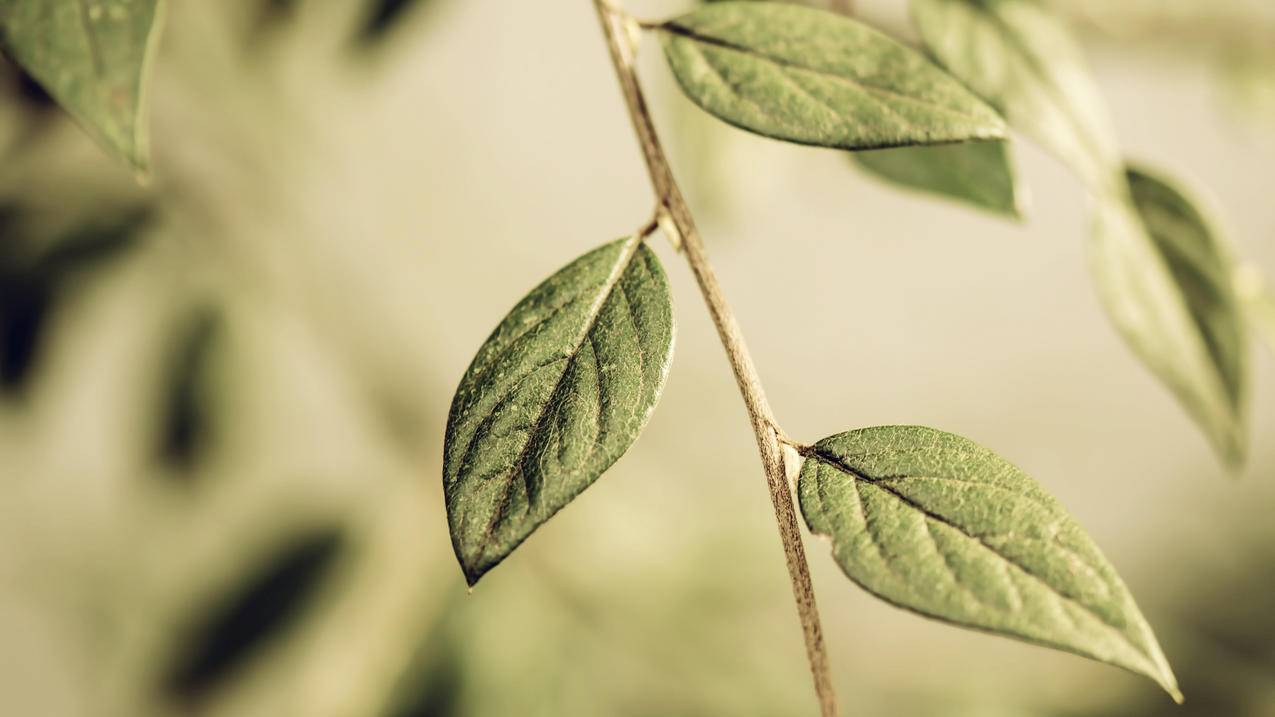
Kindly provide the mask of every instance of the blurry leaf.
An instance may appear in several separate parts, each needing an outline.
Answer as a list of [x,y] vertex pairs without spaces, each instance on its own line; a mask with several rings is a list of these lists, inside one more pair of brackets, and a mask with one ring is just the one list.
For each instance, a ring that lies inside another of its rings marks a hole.
[[673,325],[668,283],[655,255],[638,238],[626,238],[595,249],[563,268],[527,295],[487,339],[462,379],[450,410],[444,450],[444,485],[453,545],[470,585],[509,554],[536,529],[593,482],[625,452],[644,427],[663,388],[672,353]]
[[361,44],[368,45],[381,41],[396,27],[413,12],[419,8],[429,4],[433,0],[367,0],[369,9],[359,30],[357,39]]
[[165,404],[159,450],[160,457],[176,469],[190,469],[209,443],[212,426],[207,403],[209,398],[207,384],[211,351],[220,327],[220,316],[215,310],[206,307],[197,311],[182,330],[170,371],[168,389],[165,394]]
[[926,46],[941,65],[999,110],[1013,127],[1032,137],[1074,168],[1092,187],[1101,190],[1119,185],[1122,164],[1101,96],[1088,74],[1082,53],[1062,20],[1034,0],[911,0],[912,16]]
[[1166,183],[1135,169],[1128,172],[1133,209],[1116,200],[1103,200],[1093,238],[1092,266],[1105,306],[1123,337],[1156,375],[1167,384],[1205,432],[1221,457],[1231,466],[1242,464],[1247,450],[1245,407],[1247,387],[1247,339],[1242,315],[1232,284],[1234,266],[1215,231],[1186,197]]
[[[146,211],[135,211],[113,221],[87,225],[58,240],[49,251],[26,263],[12,258],[0,264],[0,391],[18,391],[24,384],[37,361],[46,324],[60,296],[70,290],[77,272],[117,255],[130,246],[147,218]],[[21,241],[22,225],[16,221],[4,221],[0,239],[6,248]]]
[[929,147],[910,147],[856,152],[851,155],[861,168],[893,184],[941,196],[1001,215],[1017,219],[1021,217],[1016,183],[1006,142],[967,142]]
[[343,548],[343,535],[335,529],[328,529],[306,536],[278,553],[266,567],[228,595],[213,611],[195,622],[195,627],[183,640],[184,648],[180,657],[167,673],[164,687],[171,695],[187,700],[196,700],[218,686],[270,639],[276,637],[297,620],[305,607],[317,597],[322,581]]
[[157,43],[156,19],[159,14],[159,0],[5,0],[0,16],[0,44],[102,145],[142,171],[148,167],[148,155],[145,113],[148,67]]
[[36,357],[41,334],[53,300],[53,290],[50,282],[43,278],[12,276],[0,276],[0,389],[13,391],[21,387],[27,377]]
[[1256,267],[1247,265],[1237,268],[1234,283],[1237,296],[1242,305],[1249,324],[1255,329],[1271,351],[1275,353],[1275,296],[1266,279]]
[[387,706],[382,713],[382,717],[456,717],[474,712],[464,706],[467,676],[464,666],[465,655],[463,647],[469,635],[463,622],[458,619],[456,600],[449,600],[450,605],[441,610],[431,629],[427,630],[408,667],[392,690]]
[[1180,701],[1176,682],[1155,638],[1121,579],[1091,540],[1057,502],[1024,473],[1000,457],[966,439],[929,428],[896,426],[861,429],[826,438],[807,450],[798,488],[802,511],[812,532],[831,538],[835,560],[855,583],[890,603],[955,624],[985,630],[1090,657],[1150,677]]
[[660,26],[666,57],[684,92],[703,109],[729,123],[764,136],[806,144],[849,149],[864,149],[1004,137],[1004,123],[990,108],[920,54],[851,19],[818,10],[776,3],[725,2],[709,5]]
[[259,39],[262,35],[294,17],[297,8],[298,0],[259,0],[259,6],[255,23],[249,36],[254,39]]

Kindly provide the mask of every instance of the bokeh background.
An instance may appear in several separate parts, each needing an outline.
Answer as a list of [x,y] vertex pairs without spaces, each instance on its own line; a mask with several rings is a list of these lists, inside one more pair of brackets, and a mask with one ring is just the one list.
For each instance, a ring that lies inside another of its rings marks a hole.
[[[668,389],[646,433],[614,469],[468,594],[451,552],[441,494],[440,446],[451,393],[478,345],[522,293],[572,258],[645,222],[653,199],[588,0],[171,1],[153,91],[154,178],[140,187],[11,67],[4,70],[0,115],[0,714],[22,716],[812,715],[815,705],[773,518],[741,402],[688,270],[663,241],[658,246],[674,287],[679,336]],[[1275,716],[1275,362],[1264,352],[1255,363],[1254,456],[1239,479],[1228,478],[1174,399],[1138,364],[1106,321],[1086,273],[1089,208],[1082,187],[1061,164],[1021,142],[1015,158],[1032,198],[1021,226],[880,184],[839,154],[750,137],[701,114],[677,93],[653,41],[641,57],[658,122],[787,432],[804,441],[866,424],[921,423],[968,435],[1021,465],[1067,505],[1120,569],[1165,645],[1189,701],[1177,709],[1147,681],[1078,658],[933,623],[879,603],[846,581],[818,540],[808,545],[843,710],[848,715]],[[1275,11],[1267,0],[1057,0],[1081,31],[1128,154],[1186,178],[1212,199],[1238,251],[1275,274]],[[862,18],[906,34],[906,10],[898,0],[859,1]],[[630,10],[652,18],[689,8],[690,0],[633,0]]]

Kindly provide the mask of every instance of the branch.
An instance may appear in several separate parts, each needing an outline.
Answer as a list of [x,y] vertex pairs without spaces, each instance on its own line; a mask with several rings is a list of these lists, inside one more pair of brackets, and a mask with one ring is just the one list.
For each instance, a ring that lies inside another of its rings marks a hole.
[[661,209],[674,224],[679,234],[684,252],[714,322],[732,368],[755,434],[785,554],[789,574],[803,630],[807,655],[823,717],[835,717],[837,710],[818,613],[791,492],[785,471],[781,435],[735,317],[721,289],[690,211],[672,173],[654,126],[636,73],[627,25],[629,18],[603,0],[594,0],[617,75]]

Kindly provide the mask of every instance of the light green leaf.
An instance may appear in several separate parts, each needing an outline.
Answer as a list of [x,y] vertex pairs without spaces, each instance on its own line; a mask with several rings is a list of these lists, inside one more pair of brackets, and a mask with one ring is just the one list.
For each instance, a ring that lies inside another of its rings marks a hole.
[[1275,352],[1275,296],[1262,272],[1254,266],[1247,265],[1237,268],[1234,283],[1238,297],[1244,308],[1249,323],[1265,341],[1270,351]]
[[1000,111],[1014,128],[1033,138],[1075,169],[1091,185],[1100,190],[1119,185],[1122,162],[1101,96],[1089,75],[1083,55],[1063,21],[1035,0],[911,0],[912,17],[927,48],[941,65]]
[[798,487],[802,512],[811,531],[831,538],[835,560],[855,583],[888,602],[940,620],[1008,636],[1090,657],[1152,678],[1177,699],[1181,697],[1167,660],[1123,582],[1089,537],[1053,498],[1015,466],[967,439],[926,427],[873,427],[835,435],[806,450]]
[[1001,215],[1017,219],[1021,217],[1018,188],[1011,164],[1007,142],[966,142],[947,145],[924,147],[910,147],[856,152],[851,155],[860,167],[890,183],[943,197]]
[[1004,123],[989,107],[915,51],[851,19],[823,11],[780,3],[722,2],[708,5],[659,27],[670,66],[687,96],[708,112],[729,123],[764,136],[806,144],[847,149],[865,149],[1004,137]]
[[148,160],[146,109],[148,70],[158,42],[160,0],[1,0],[0,5],[0,40],[10,55],[58,101],[95,140],[139,170],[146,171]]
[[537,528],[591,484],[627,450],[644,427],[663,388],[672,354],[674,328],[667,280],[655,254],[637,238],[624,238],[589,252],[557,272],[526,296],[505,318],[480,349],[463,378],[451,405],[444,448],[444,490],[454,549],[470,585],[507,556]]
[[1248,346],[1243,314],[1233,287],[1234,264],[1214,229],[1189,198],[1164,181],[1139,170],[1128,171],[1132,208],[1125,202],[1108,199],[1100,202],[1098,223],[1093,236],[1092,266],[1103,301],[1118,330],[1136,353],[1173,392],[1204,431],[1221,457],[1234,468],[1243,462],[1247,449],[1246,409]]

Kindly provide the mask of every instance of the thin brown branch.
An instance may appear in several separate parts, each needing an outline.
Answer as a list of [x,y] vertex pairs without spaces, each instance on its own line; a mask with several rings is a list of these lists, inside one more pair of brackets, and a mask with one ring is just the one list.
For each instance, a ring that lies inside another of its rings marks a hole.
[[749,416],[760,454],[776,518],[804,636],[806,650],[822,716],[835,717],[837,709],[821,626],[790,488],[786,475],[782,450],[775,420],[737,322],[711,266],[693,218],[672,172],[656,131],[635,69],[633,49],[628,38],[628,18],[603,0],[594,0],[625,101],[657,196],[680,234],[683,250],[714,322],[732,368]]

